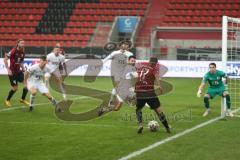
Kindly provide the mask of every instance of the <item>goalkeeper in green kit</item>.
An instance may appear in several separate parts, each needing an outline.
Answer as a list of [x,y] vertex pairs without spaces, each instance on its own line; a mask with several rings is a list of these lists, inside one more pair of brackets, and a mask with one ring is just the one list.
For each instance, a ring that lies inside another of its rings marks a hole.
[[230,108],[231,108],[231,105],[230,96],[227,90],[226,89],[223,81],[225,80],[226,85],[228,80],[228,79],[226,74],[222,71],[216,69],[216,64],[214,63],[210,63],[209,66],[209,72],[207,72],[204,76],[201,84],[199,87],[197,94],[198,97],[201,97],[202,91],[204,87],[207,82],[209,83],[209,86],[207,92],[204,97],[204,102],[206,110],[203,115],[204,117],[208,115],[210,111],[209,99],[212,99],[217,95],[221,96],[226,98],[227,112],[227,116],[233,117],[233,115]]

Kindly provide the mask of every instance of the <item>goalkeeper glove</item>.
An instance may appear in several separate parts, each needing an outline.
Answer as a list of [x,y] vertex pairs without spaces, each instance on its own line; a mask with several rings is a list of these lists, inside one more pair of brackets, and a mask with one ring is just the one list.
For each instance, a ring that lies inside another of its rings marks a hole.
[[223,84],[227,84],[227,79],[225,78],[222,79]]
[[202,92],[201,90],[198,90],[197,94],[197,98],[198,96],[200,99]]

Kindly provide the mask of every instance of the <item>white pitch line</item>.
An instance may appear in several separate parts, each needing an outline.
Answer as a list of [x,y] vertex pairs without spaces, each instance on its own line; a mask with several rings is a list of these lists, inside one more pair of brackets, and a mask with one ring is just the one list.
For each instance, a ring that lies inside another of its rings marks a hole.
[[[220,117],[215,118],[200,124],[196,126],[181,132],[173,136],[167,138],[163,140],[157,142],[153,144],[139,150],[135,151],[131,153],[126,156],[120,158],[117,160],[128,160],[132,158],[142,154],[143,153],[155,148],[161,145],[174,140],[185,135],[190,133],[198,129],[215,122],[221,119],[222,119],[221,115]],[[232,112],[235,113],[240,110],[240,108],[239,108],[235,110]]]
[[[27,107],[25,106],[16,106],[18,107],[5,108],[0,110],[0,112],[2,112],[12,110],[23,108]],[[46,104],[50,104],[48,103],[37,103],[39,104],[35,104],[34,106],[38,106]]]
[[21,108],[24,108],[26,106],[17,106],[19,107],[6,108],[0,110],[0,112],[9,111],[9,110],[13,110]]
[[[18,106],[16,107],[8,108],[0,109],[0,113],[1,112],[12,110],[23,108],[27,107],[25,106]],[[93,97],[81,96],[79,96],[72,99],[68,99],[71,100],[77,100],[91,98]],[[34,104],[34,106],[38,106],[46,104],[49,104],[51,102],[47,103],[42,103]],[[101,95],[105,95],[105,93],[100,93],[102,94],[97,94],[94,96]]]

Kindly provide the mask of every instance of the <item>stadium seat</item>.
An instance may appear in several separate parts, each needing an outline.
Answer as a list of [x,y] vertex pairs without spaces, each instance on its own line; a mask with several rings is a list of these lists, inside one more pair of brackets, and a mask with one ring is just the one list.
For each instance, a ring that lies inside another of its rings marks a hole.
[[177,21],[179,22],[183,22],[181,23],[186,22],[186,18],[181,16],[179,17],[178,17]]
[[195,16],[192,18],[192,22],[197,23],[200,21],[199,17]]
[[231,13],[232,16],[235,17],[239,16],[239,12],[236,11],[238,10],[232,10]]
[[194,10],[193,12],[193,16],[201,16],[201,12],[198,10]]
[[195,10],[195,4],[188,4],[188,9]]
[[72,47],[73,46],[73,42],[71,41],[66,41],[64,44],[65,47]]
[[[30,41],[29,45],[50,45],[47,41],[61,40],[66,42],[67,45],[74,44],[71,42],[75,39],[82,41],[79,45],[85,47],[93,34],[98,22],[113,22],[115,16],[127,15],[140,16],[144,16],[147,7],[149,2],[148,0],[113,0],[109,1],[105,0],[98,3],[82,3],[76,2],[75,8],[72,13],[62,36],[51,34],[36,34],[37,28],[39,25],[39,21],[41,21],[49,4],[49,1],[43,2],[38,1],[36,2],[32,2],[26,1],[22,2],[0,1],[0,34],[3,34],[1,38],[5,39],[9,37],[9,40],[17,37],[18,36],[23,36]],[[47,23],[42,25],[47,27],[40,28],[39,30],[50,31],[50,26],[55,24],[52,23]],[[45,21],[50,21],[51,17],[49,16]],[[17,36],[8,36],[13,34]],[[10,44],[11,40],[7,43],[5,44]]]
[[188,15],[185,19],[185,20],[187,23],[191,23],[192,21],[191,17],[189,16]]

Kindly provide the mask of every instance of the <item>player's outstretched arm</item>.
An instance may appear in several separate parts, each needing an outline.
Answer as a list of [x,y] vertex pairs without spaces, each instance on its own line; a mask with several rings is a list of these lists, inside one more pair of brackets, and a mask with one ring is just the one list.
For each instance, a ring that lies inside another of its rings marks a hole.
[[224,84],[228,84],[228,83],[230,80],[228,76],[225,76],[225,78],[224,76],[222,80]]
[[4,63],[8,73],[8,75],[12,75],[12,73],[9,67],[8,63],[9,57],[7,53],[5,54]]
[[199,87],[198,89],[197,96],[198,97],[200,98],[202,93],[203,87],[204,89],[205,84],[206,83],[202,82]]
[[102,60],[103,64],[107,62],[109,60],[113,59],[113,58],[116,54],[116,52],[113,52],[110,54]]
[[200,85],[198,89],[197,96],[198,97],[200,98],[202,93],[202,91],[205,85],[208,80],[208,76],[209,75],[205,74]]
[[96,67],[99,68],[97,67],[102,67],[104,63],[105,64],[108,60],[113,59],[113,53],[112,53],[106,57],[102,60],[101,59],[102,63],[99,63],[95,64],[95,68]]
[[155,84],[159,89],[161,95],[163,93],[163,89],[160,81],[160,76],[157,72],[155,75]]

